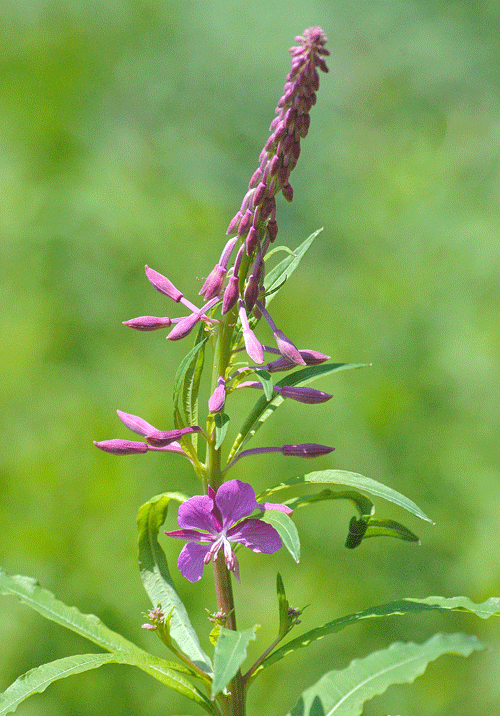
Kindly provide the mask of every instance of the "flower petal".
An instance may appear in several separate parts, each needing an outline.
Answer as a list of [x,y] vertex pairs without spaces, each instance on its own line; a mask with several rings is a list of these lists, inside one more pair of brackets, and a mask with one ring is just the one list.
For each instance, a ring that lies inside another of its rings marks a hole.
[[158,432],[156,428],[138,416],[130,414],[117,410],[118,417],[130,431],[145,437],[152,433]]
[[215,539],[209,534],[195,530],[185,529],[181,529],[183,530],[167,531],[163,532],[168,536],[173,538],[180,539],[190,542],[203,542],[212,543]]
[[227,528],[233,525],[239,520],[250,515],[258,506],[252,486],[239,480],[230,480],[222,485],[218,490],[215,499],[216,504],[219,508],[223,517],[223,527]]
[[178,523],[181,528],[186,529],[200,529],[212,533],[219,531],[216,523],[212,514],[212,510],[214,505],[213,500],[207,495],[196,495],[180,505],[178,511]]
[[200,580],[202,576],[204,567],[204,558],[210,547],[206,545],[201,545],[194,543],[187,543],[181,550],[178,560],[178,567],[183,576],[193,583]]
[[264,511],[268,510],[272,510],[284,512],[286,514],[292,514],[293,510],[283,504],[279,503],[259,503],[259,509]]
[[273,553],[281,548],[282,542],[277,531],[269,524],[260,520],[252,518],[244,521],[230,529],[227,534],[227,538],[232,542],[240,543],[256,552],[260,552],[268,554]]

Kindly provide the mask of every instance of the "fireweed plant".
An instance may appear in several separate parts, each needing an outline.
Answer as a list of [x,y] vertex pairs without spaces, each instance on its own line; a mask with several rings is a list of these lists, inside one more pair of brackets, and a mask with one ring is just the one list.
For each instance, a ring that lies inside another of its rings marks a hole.
[[[286,257],[269,270],[267,262],[277,251],[274,247],[278,232],[276,196],[281,193],[288,202],[294,197],[289,178],[298,161],[302,139],[306,137],[319,83],[319,72],[327,72],[325,34],[320,27],[311,27],[295,39],[298,45],[290,49],[292,64],[264,147],[240,208],[227,227],[228,241],[200,290],[201,306],[192,302],[162,274],[146,266],[148,283],[181,308],[182,315],[174,318],[145,316],[125,321],[127,327],[146,332],[170,328],[167,338],[172,341],[194,337],[194,344],[180,365],[174,380],[174,416],[170,429],[157,428],[136,415],[118,411],[119,420],[142,440],[114,439],[94,443],[99,449],[120,456],[162,451],[167,459],[187,459],[199,480],[201,493],[193,496],[171,491],[154,497],[140,508],[138,516],[140,574],[152,605],[143,628],[157,635],[176,661],[154,656],[105,626],[96,616],[84,614],[62,603],[30,578],[0,573],[0,588],[3,594],[14,594],[45,616],[90,639],[106,652],[66,657],[31,670],[12,684],[0,697],[0,714],[12,713],[22,700],[58,679],[113,662],[136,666],[214,716],[245,716],[247,693],[261,672],[292,653],[361,620],[390,615],[440,610],[466,610],[484,618],[500,612],[500,599],[491,599],[478,606],[465,597],[450,598],[402,599],[331,620],[279,645],[302,621],[302,609],[290,606],[280,574],[276,575],[277,613],[276,639],[262,646],[260,657],[247,664],[247,644],[256,638],[257,625],[247,621],[239,631],[231,581],[248,579],[236,556],[241,547],[269,555],[284,547],[298,563],[300,544],[292,513],[322,501],[349,500],[356,512],[349,524],[346,547],[353,550],[370,537],[389,536],[416,543],[419,539],[406,527],[391,519],[375,519],[372,497],[383,498],[424,520],[431,521],[412,501],[392,489],[359,474],[331,469],[295,476],[256,495],[253,486],[230,476],[235,462],[268,452],[308,459],[329,454],[334,447],[313,443],[246,448],[262,425],[289,399],[305,404],[304,410],[315,411],[315,405],[331,400],[332,394],[310,387],[309,383],[361,365],[328,362],[329,357],[315,349],[299,349],[275,322],[268,310],[271,301],[286,284],[319,231],[293,250],[280,246]],[[329,671],[300,695],[295,705],[287,703],[285,693],[282,712],[294,716],[361,715],[364,702],[394,683],[413,682],[431,660],[448,651],[465,656],[484,647],[476,637],[462,634],[437,634],[423,644],[399,643],[355,661],[341,671]],[[208,656],[175,589],[163,548],[174,553],[175,540],[184,541],[177,563],[180,577],[195,583],[212,570],[215,578],[215,603],[209,606],[205,636],[213,648]],[[243,421],[237,416],[238,392],[247,388],[262,392],[250,414]],[[206,417],[199,419],[198,395],[205,367],[211,383]],[[158,537],[171,502],[178,505],[178,529]],[[258,334],[262,319],[269,325],[276,345],[263,345]],[[238,431],[232,443],[227,434],[230,422]],[[268,618],[256,604],[256,620]]]

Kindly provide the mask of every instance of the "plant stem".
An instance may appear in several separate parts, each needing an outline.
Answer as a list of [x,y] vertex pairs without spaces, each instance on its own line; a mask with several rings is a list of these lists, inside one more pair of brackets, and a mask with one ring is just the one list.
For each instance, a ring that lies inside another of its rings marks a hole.
[[[236,619],[234,607],[234,602],[231,579],[231,574],[220,556],[214,563],[214,568],[215,586],[217,598],[218,608],[223,614],[227,615],[227,619],[225,625],[226,629],[236,630]],[[222,707],[224,716],[245,716],[245,691],[244,684],[240,670],[228,685],[229,695],[223,698],[222,703]]]

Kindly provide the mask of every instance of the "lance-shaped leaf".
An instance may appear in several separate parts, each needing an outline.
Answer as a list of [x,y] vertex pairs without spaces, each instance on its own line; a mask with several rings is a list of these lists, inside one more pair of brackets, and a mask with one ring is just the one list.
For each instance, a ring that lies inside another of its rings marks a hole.
[[[316,494],[302,495],[286,500],[285,504],[294,511],[298,508],[314,504],[314,503],[327,500],[347,500],[353,504],[359,513],[359,517],[366,520],[374,514],[375,509],[371,500],[361,493],[354,491],[334,491],[327,488]],[[259,499],[265,495],[259,495]]]
[[120,634],[111,630],[96,616],[92,614],[83,614],[75,607],[68,606],[54,596],[51,592],[43,588],[32,578],[19,575],[9,575],[0,568],[0,594],[17,596],[24,603],[33,608],[46,618],[55,622],[88,639],[94,643],[109,651],[143,652],[140,648]]
[[[252,438],[264,423],[286,399],[279,393],[275,393],[270,402],[264,394],[256,403],[237,436],[230,450],[228,457],[228,464],[239,452],[245,443]],[[367,367],[368,364],[323,364],[300,369],[285,377],[275,384],[279,387],[292,386],[301,386],[310,383],[319,378],[333,373],[356,368]]]
[[13,712],[21,702],[33,694],[43,692],[52,682],[93,669],[109,663],[118,663],[136,666],[172,689],[200,705],[209,714],[215,714],[212,704],[205,695],[196,688],[183,676],[182,672],[189,673],[189,670],[137,649],[135,653],[121,652],[98,654],[84,654],[67,657],[48,663],[32,669],[20,677],[0,695],[0,716]]
[[216,434],[216,438],[215,449],[218,449],[222,444],[226,436],[229,425],[230,420],[228,415],[224,413],[220,412],[214,415],[215,430]]
[[294,523],[286,513],[276,510],[267,510],[261,519],[272,526],[278,533],[282,541],[283,545],[290,553],[294,560],[298,563],[300,560],[300,540],[297,529]]
[[178,493],[167,493],[154,497],[140,508],[137,519],[139,534],[139,562],[142,582],[154,606],[160,605],[163,612],[167,614],[173,609],[170,635],[175,641],[183,653],[197,666],[208,674],[212,673],[212,667],[210,659],[201,648],[197,635],[192,626],[185,608],[174,586],[165,555],[157,539],[158,533],[165,520],[170,500],[173,499],[179,502],[183,502],[188,498]]
[[336,484],[352,487],[361,492],[380,497],[401,507],[424,521],[433,522],[414,502],[400,493],[370,478],[351,472],[340,470],[325,470],[310,473],[305,475],[293,477],[278,485],[263,492],[259,497],[266,497],[284,489],[303,484],[309,484],[313,483],[320,484]]
[[429,663],[444,654],[450,653],[467,657],[474,651],[481,650],[486,647],[477,637],[463,634],[437,634],[423,644],[395,642],[387,649],[375,652],[363,659],[355,660],[343,671],[332,671],[324,675],[315,685],[303,692],[296,704],[288,716],[361,716],[365,702],[377,695],[384,693],[387,688],[394,684],[411,683],[424,672]]
[[[198,421],[198,396],[201,377],[203,368],[205,347],[209,336],[204,334],[204,324],[202,324],[198,332],[195,345],[182,361],[177,371],[174,381],[174,394],[173,398],[174,408],[174,419],[176,427],[180,429],[187,426],[197,425]],[[193,434],[193,438],[188,438],[182,443],[184,448],[188,443],[192,448],[189,452],[191,456],[197,443],[197,436]]]
[[267,274],[265,279],[266,305],[270,304],[271,296],[275,294],[274,289],[278,286],[283,284],[293,273],[298,267],[302,259],[314,240],[323,230],[323,227],[313,233],[296,248],[293,253],[284,259]]
[[214,654],[214,672],[211,695],[212,699],[225,688],[236,674],[247,655],[247,648],[250,640],[256,640],[256,632],[257,626],[241,632],[221,628]]
[[281,640],[296,624],[300,623],[298,619],[303,610],[290,608],[289,600],[287,600],[284,586],[282,578],[279,572],[277,574],[277,590],[279,619],[279,630],[278,635]]
[[396,538],[401,540],[420,544],[419,538],[407,528],[403,525],[393,520],[387,519],[383,520],[371,519],[368,522],[367,529],[364,535],[363,540],[372,537],[386,536]]
[[466,597],[447,598],[438,596],[434,596],[423,599],[415,599],[409,598],[384,604],[338,618],[319,626],[292,640],[267,656],[260,668],[264,668],[278,662],[287,655],[297,650],[308,646],[315,641],[319,640],[330,634],[338,632],[351,625],[367,619],[398,615],[412,614],[433,611],[460,611],[472,613],[483,619],[493,616],[500,616],[500,598],[491,598],[480,604],[476,604]]
[[[96,655],[96,661],[89,664],[88,668],[94,668],[110,661],[134,665],[172,688],[187,696],[189,691],[196,702],[210,704],[206,699],[184,676],[193,673],[186,666],[161,659],[148,653],[118,633],[110,629],[95,615],[82,613],[75,607],[70,607],[59,600],[49,591],[41,587],[34,579],[19,575],[8,575],[0,568],[0,594],[16,596],[24,603],[36,610],[43,616],[80,635],[112,653],[111,659],[107,659],[107,655]],[[35,684],[42,685],[42,680],[35,674],[36,668],[25,689],[26,674],[15,682],[16,686],[12,685],[5,702],[0,701],[2,706],[16,703],[38,690],[38,686],[32,689]],[[72,667],[78,670],[78,657],[68,657],[75,660],[67,662],[68,674],[64,673],[64,669],[50,670],[49,666],[44,678],[48,679],[51,674],[53,680],[79,671],[71,671]],[[82,655],[83,660],[89,655]]]

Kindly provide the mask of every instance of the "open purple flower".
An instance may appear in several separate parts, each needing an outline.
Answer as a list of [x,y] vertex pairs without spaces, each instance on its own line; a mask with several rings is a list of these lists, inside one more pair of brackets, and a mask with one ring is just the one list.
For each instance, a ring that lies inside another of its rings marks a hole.
[[216,492],[209,486],[207,495],[196,495],[179,506],[178,523],[182,529],[164,533],[168,536],[188,541],[179,554],[178,567],[182,574],[191,582],[196,582],[201,578],[205,564],[216,561],[219,551],[223,550],[226,565],[239,581],[239,565],[230,543],[240,543],[256,552],[270,554],[280,549],[282,543],[277,531],[270,525],[258,519],[249,517],[256,509],[265,510],[278,510],[290,514],[291,510],[283,504],[266,503],[262,504],[257,503],[254,490],[249,484],[236,480],[225,482]]

